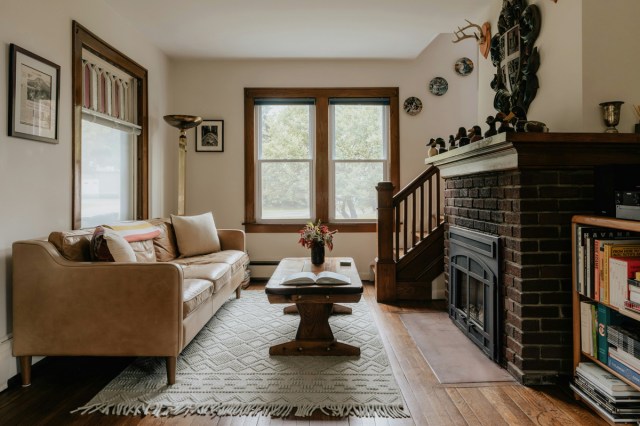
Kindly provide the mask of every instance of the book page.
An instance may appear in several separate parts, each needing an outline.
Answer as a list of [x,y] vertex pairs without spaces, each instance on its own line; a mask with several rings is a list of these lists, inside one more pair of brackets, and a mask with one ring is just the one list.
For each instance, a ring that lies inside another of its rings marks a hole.
[[351,283],[351,279],[348,276],[341,274],[329,271],[323,271],[317,275],[316,284],[329,285],[346,285]]
[[310,272],[299,272],[295,273],[285,276],[282,280],[281,285],[311,285],[315,283],[316,279],[316,275]]

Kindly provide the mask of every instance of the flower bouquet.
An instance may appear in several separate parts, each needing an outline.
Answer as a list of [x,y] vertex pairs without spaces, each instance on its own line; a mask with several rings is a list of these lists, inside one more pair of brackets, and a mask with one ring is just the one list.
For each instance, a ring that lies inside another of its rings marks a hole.
[[305,227],[299,231],[300,236],[299,243],[304,247],[311,249],[311,253],[312,263],[316,265],[324,263],[324,250],[325,244],[331,251],[333,248],[333,235],[338,231],[336,230],[330,231],[327,225],[323,225],[320,220],[315,224],[311,222],[307,223]]

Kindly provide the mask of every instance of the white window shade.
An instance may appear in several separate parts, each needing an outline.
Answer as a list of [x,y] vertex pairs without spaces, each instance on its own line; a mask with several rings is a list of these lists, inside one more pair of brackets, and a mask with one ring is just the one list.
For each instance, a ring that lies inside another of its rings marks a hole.
[[82,119],[108,127],[132,134],[140,135],[142,127],[140,126],[99,112],[83,107],[82,110]]

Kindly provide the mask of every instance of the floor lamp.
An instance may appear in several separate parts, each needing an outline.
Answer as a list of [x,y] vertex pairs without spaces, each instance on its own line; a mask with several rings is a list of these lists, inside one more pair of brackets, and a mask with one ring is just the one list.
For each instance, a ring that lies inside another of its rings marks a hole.
[[179,129],[180,130],[179,143],[178,174],[178,215],[184,215],[185,211],[185,193],[186,171],[186,147],[187,141],[186,130],[197,126],[202,122],[202,118],[197,116],[183,115],[167,115],[163,118],[168,124]]

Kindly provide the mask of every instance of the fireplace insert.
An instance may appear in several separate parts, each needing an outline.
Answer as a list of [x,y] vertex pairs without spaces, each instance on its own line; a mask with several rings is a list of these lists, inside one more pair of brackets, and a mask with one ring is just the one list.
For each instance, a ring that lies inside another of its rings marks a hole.
[[459,328],[495,362],[499,362],[500,347],[499,342],[500,336],[499,279],[500,266],[499,259],[499,236],[485,234],[452,225],[449,230],[449,316]]

